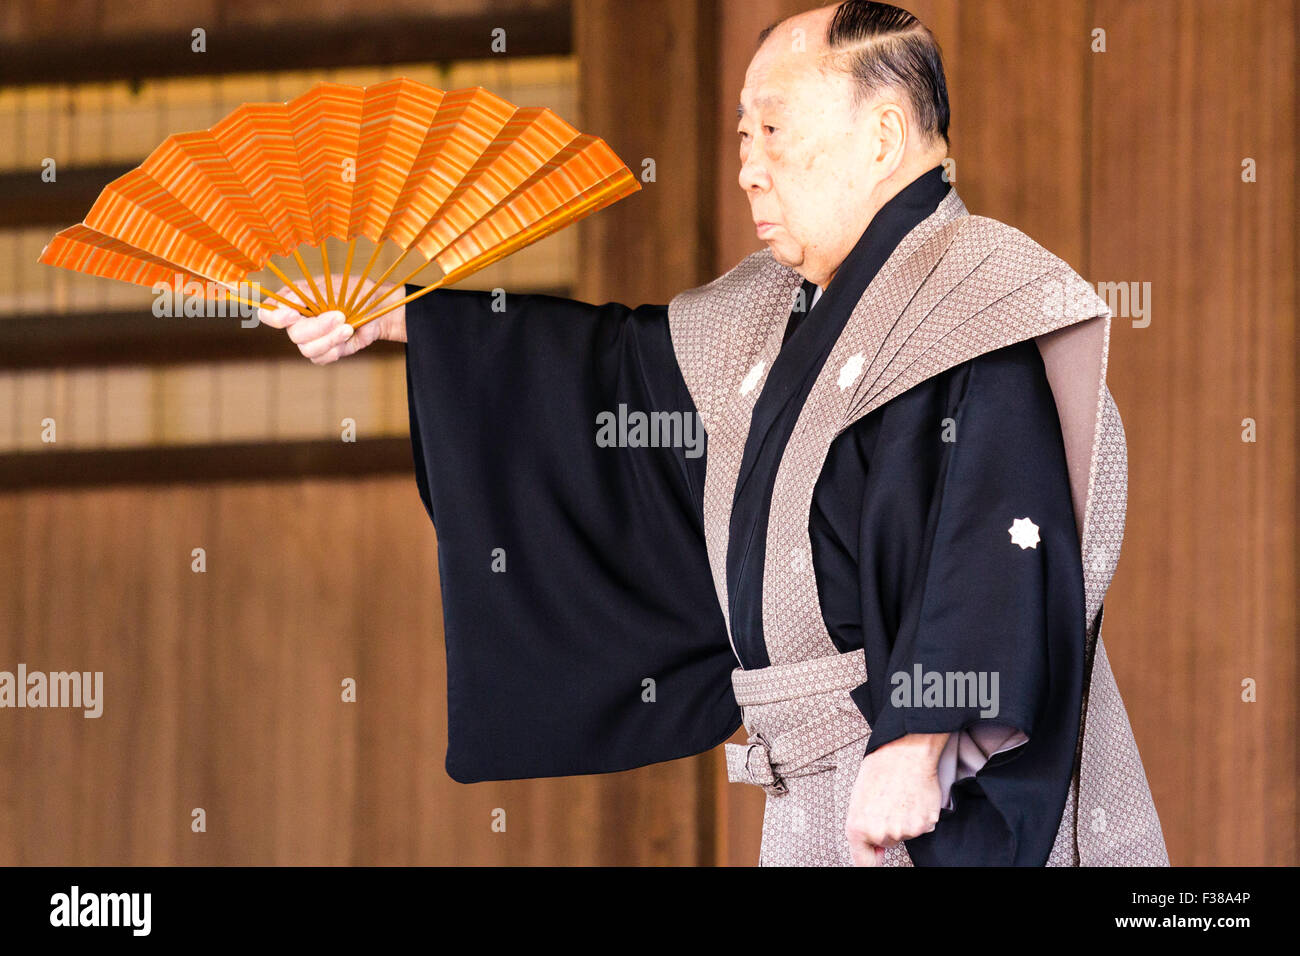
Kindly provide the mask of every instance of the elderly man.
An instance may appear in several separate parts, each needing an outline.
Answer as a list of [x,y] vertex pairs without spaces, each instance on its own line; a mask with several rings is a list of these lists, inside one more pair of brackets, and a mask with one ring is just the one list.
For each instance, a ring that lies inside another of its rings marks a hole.
[[[913,15],[887,4],[850,0],[793,17],[765,30],[746,75],[738,112],[741,183],[764,248],[709,284],[657,306],[592,305],[539,295],[442,290],[353,333],[336,312],[303,319],[289,310],[266,313],[317,364],[350,355],[379,336],[405,342],[412,442],[420,494],[437,529],[449,672],[449,773],[463,781],[620,770],[712,749],[745,723],[749,741],[726,746],[729,777],[767,790],[761,863],[866,865],[1167,863],[1159,821],[1099,637],[1101,601],[1117,560],[1124,514],[1124,436],[1104,379],[1107,308],[1067,265],[1009,226],[968,214],[945,173],[949,108],[939,46]],[[705,454],[691,438],[697,421],[708,436]]]

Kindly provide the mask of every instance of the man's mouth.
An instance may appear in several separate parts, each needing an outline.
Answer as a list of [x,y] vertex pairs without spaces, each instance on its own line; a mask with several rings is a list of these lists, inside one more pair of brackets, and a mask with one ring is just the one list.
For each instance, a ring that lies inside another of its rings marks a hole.
[[773,223],[764,221],[759,221],[755,223],[756,233],[759,238],[764,238],[777,226]]

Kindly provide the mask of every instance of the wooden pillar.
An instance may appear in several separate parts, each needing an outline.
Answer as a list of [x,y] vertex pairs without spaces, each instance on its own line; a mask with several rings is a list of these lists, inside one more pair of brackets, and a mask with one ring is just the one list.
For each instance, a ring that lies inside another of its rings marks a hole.
[[643,190],[581,223],[582,274],[577,297],[591,302],[665,303],[675,294],[711,279],[716,225],[712,210],[715,180],[714,147],[719,109],[713,67],[717,54],[718,9],[715,0],[652,0],[632,5],[590,0],[576,0],[574,7],[575,50],[579,61],[579,88],[582,129],[603,137],[641,180]]
[[[712,279],[715,221],[712,211],[717,93],[712,67],[717,49],[717,6],[714,0],[658,0],[632,5],[590,0],[576,0],[574,7],[575,50],[578,58],[581,129],[603,137],[642,181],[641,191],[579,224],[581,259],[576,297],[589,302],[666,303],[674,294]],[[604,777],[597,791],[591,824],[599,829],[603,862],[627,864],[711,863],[715,857],[716,795],[713,754]]]

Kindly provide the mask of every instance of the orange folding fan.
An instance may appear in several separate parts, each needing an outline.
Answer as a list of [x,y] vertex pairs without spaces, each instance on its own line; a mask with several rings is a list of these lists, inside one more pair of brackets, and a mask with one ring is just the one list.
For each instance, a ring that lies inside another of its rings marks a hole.
[[[518,107],[481,87],[444,91],[410,79],[400,78],[364,87],[324,82],[288,103],[247,103],[209,130],[171,135],[137,168],[107,185],[82,223],[59,232],[43,250],[40,262],[143,285],[181,288],[194,282],[250,306],[240,286],[250,274],[267,268],[297,294],[303,306],[261,289],[260,294],[310,313],[340,308],[355,328],[398,306],[379,307],[360,291],[387,239],[401,249],[398,257],[374,282],[383,285],[412,252],[422,261],[399,282],[406,284],[432,260],[442,269],[441,279],[406,297],[403,302],[456,281],[641,188],[635,177],[602,139],[581,133],[546,108]],[[348,242],[342,281],[334,287],[325,240],[330,237]],[[326,288],[317,286],[298,250],[304,244],[321,249]],[[365,267],[354,281],[351,272],[358,237],[376,244]],[[306,285],[292,283],[272,257],[293,257]]]

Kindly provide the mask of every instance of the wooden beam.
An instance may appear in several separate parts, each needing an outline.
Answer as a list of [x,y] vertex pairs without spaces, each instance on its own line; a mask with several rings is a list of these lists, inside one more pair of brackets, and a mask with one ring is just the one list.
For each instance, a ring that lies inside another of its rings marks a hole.
[[408,437],[384,437],[347,443],[337,440],[315,440],[139,447],[115,449],[37,450],[0,454],[0,491],[35,488],[104,486],[109,485],[284,480],[325,477],[351,477],[389,473],[404,474],[413,471],[413,453]]
[[207,30],[205,53],[192,52],[189,31],[134,33],[99,38],[71,30],[60,37],[0,41],[0,85],[70,84],[165,77],[333,68],[476,59],[503,55],[492,50],[493,29],[506,29],[507,56],[566,55],[572,51],[570,0],[551,0],[547,4],[450,16],[359,17],[339,23],[228,24]]
[[[0,370],[126,365],[157,365],[195,362],[300,359],[299,351],[284,333],[268,328],[242,328],[237,318],[160,318],[138,309],[78,312],[49,315],[29,314],[0,319]],[[371,357],[399,355],[405,346],[399,342],[376,341],[352,361]],[[528,288],[528,292],[570,297],[573,291],[568,286]]]
[[[279,330],[240,327],[238,319],[185,319],[159,318],[137,310],[16,317],[0,321],[0,369],[64,368],[81,366],[152,365],[197,362],[268,359],[289,359],[300,356],[296,346]],[[402,343],[378,342],[367,348],[365,355],[393,354],[403,349]]]
[[105,164],[92,166],[57,168],[55,182],[43,182],[40,168],[12,172],[0,173],[0,222],[8,229],[45,225],[61,228],[82,221],[96,199],[107,184],[130,170],[133,166],[122,164]]

